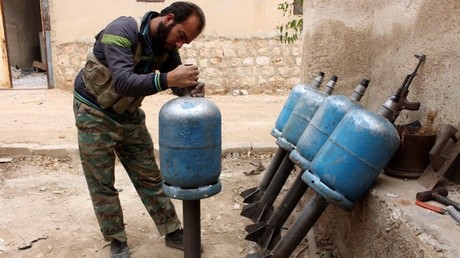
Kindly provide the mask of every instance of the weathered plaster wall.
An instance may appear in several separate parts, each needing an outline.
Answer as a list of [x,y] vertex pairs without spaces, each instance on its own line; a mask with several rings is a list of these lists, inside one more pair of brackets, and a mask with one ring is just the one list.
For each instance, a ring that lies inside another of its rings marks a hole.
[[[301,47],[301,40],[289,46],[278,41],[275,27],[287,19],[276,7],[283,0],[255,0],[251,1],[243,0],[199,1],[193,1],[201,6],[206,14],[207,24],[203,35],[190,44],[181,48],[181,54],[184,61],[198,64],[201,72],[200,79],[206,83],[208,93],[222,94],[236,90],[246,90],[250,93],[287,93],[291,87],[300,81]],[[113,0],[97,2],[87,0],[75,3],[70,6],[61,1],[53,1],[51,8],[53,39],[53,55],[55,80],[58,88],[71,88],[75,74],[81,69],[86,54],[93,42],[94,36],[111,20],[121,15],[127,15],[140,18],[148,10],[160,10],[174,1],[167,1],[163,3],[139,3],[135,1]]]
[[[314,0],[304,2],[304,17],[305,21],[302,63],[303,78],[309,78],[321,69],[328,74],[338,74],[339,80],[334,93],[349,95],[361,78],[371,78],[368,91],[361,102],[371,110],[376,111],[402,84],[407,74],[412,73],[418,61],[413,54],[425,54],[427,58],[421,67],[411,86],[408,100],[421,102],[420,111],[403,111],[396,123],[406,123],[419,119],[424,123],[429,110],[437,112],[435,126],[442,130],[449,123],[456,125],[460,120],[460,87],[458,83],[460,76],[460,47],[460,1],[456,0],[433,1],[427,0],[411,0],[407,1],[391,0],[378,1],[354,0]],[[447,241],[451,236],[443,234],[436,236],[437,231],[432,229],[422,231],[414,226],[414,222],[429,226],[432,222],[420,223],[420,218],[413,211],[400,216],[399,211],[371,194],[367,194],[363,200],[358,201],[355,209],[349,213],[335,207],[329,207],[318,222],[326,235],[330,236],[340,250],[343,257],[456,257],[455,246]],[[382,178],[380,177],[374,186],[382,195],[395,192],[395,183],[382,190]],[[415,192],[410,192],[404,205],[402,198],[396,199],[402,206],[413,207]],[[417,217],[408,223],[406,217]],[[414,186],[405,188],[416,191]]]
[[341,1],[335,0],[319,0],[315,1],[305,1],[304,11],[303,72],[304,81],[313,76],[319,69],[329,74],[336,74],[339,78],[335,93],[348,95],[362,78],[371,79],[368,91],[361,102],[371,110],[377,110],[383,102],[401,86],[407,74],[412,73],[418,61],[413,54],[425,54],[427,58],[411,85],[408,100],[421,102],[420,111],[403,111],[398,121],[402,123],[419,119],[423,122],[429,110],[437,112],[435,123],[443,130],[445,123],[459,123],[460,103],[460,87],[457,82],[460,78],[460,67],[458,63],[460,56],[458,44],[460,40],[460,2],[456,0],[446,0],[439,2],[424,0],[401,1],[393,0],[378,1],[354,0]]
[[[146,11],[152,10],[159,11],[171,4],[175,0],[167,0],[163,3],[152,3],[138,2],[135,0],[103,0],[99,1],[85,0],[78,1],[70,5],[65,1],[53,0],[49,0],[50,4],[52,24],[53,31],[55,32],[53,39],[57,45],[75,42],[92,42],[95,35],[109,22],[115,18],[123,15],[141,18]],[[218,37],[241,38],[252,38],[256,37],[263,38],[272,37],[276,35],[274,28],[278,25],[279,21],[284,19],[281,12],[277,10],[277,4],[285,1],[281,0],[221,0],[217,1],[201,0],[191,1],[199,5],[205,13],[207,21],[206,27],[203,34],[207,36]]]
[[[298,81],[309,82],[320,69],[326,73],[326,79],[333,75],[339,76],[335,93],[348,95],[363,77],[371,80],[368,91],[361,102],[371,110],[377,110],[382,103],[400,87],[406,75],[413,71],[418,61],[413,54],[425,54],[427,58],[412,83],[408,100],[421,102],[420,111],[403,111],[398,122],[403,123],[419,119],[423,122],[429,110],[437,112],[435,123],[442,127],[446,123],[458,123],[460,89],[456,82],[460,79],[460,68],[458,64],[460,50],[457,46],[460,39],[460,2],[456,0],[446,0],[439,2],[424,0],[399,1],[395,0],[376,1],[358,0],[326,0],[304,1],[304,39],[293,45],[286,45],[277,41],[275,27],[286,20],[277,9],[277,4],[284,1],[268,0],[264,1],[230,0],[215,1],[195,0],[207,14],[207,26],[204,34],[191,44],[181,50],[184,60],[199,64],[201,71],[201,79],[208,84],[208,93],[226,93],[238,89],[244,89],[251,93],[287,93]],[[51,6],[53,47],[56,87],[70,88],[75,74],[81,67],[85,54],[91,45],[95,34],[110,20],[120,15],[142,16],[145,11],[152,9],[159,10],[171,2],[146,4],[133,1],[114,0],[97,2],[86,0],[68,6],[62,1],[53,0]]]

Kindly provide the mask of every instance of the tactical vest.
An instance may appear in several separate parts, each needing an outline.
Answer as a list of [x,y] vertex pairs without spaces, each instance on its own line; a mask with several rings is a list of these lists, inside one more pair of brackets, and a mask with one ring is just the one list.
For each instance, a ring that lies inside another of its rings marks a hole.
[[[120,114],[126,111],[133,112],[140,107],[144,97],[134,97],[120,96],[114,89],[112,82],[112,77],[110,69],[98,60],[91,49],[86,58],[86,63],[83,70],[83,78],[88,92],[94,96],[101,107],[105,109],[108,108],[112,108],[116,113]],[[142,50],[141,42],[139,42],[136,47],[133,59],[134,67],[138,64],[141,58]],[[159,68],[166,59],[168,55],[166,54],[160,58],[157,59],[153,67]]]

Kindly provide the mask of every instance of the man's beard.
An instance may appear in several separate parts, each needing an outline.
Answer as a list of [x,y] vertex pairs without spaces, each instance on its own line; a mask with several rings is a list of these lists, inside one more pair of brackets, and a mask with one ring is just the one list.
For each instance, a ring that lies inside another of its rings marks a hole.
[[159,24],[156,37],[154,38],[153,39],[154,51],[157,52],[157,51],[163,53],[171,50],[172,49],[168,49],[166,45],[166,41],[167,37],[171,30],[175,25],[175,23],[174,22],[167,26],[162,23]]

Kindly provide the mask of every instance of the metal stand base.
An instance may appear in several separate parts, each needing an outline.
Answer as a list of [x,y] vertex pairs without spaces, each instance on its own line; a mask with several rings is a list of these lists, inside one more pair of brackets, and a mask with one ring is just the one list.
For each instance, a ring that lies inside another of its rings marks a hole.
[[200,200],[193,200],[189,201],[185,200],[183,202],[183,208],[184,230],[184,258],[201,258],[201,235],[200,212]]

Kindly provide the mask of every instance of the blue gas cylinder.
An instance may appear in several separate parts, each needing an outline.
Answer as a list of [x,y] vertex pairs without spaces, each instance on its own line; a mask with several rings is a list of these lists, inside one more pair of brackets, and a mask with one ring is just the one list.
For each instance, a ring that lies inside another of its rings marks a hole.
[[303,170],[309,170],[312,161],[320,149],[332,133],[344,116],[350,111],[358,108],[362,108],[360,104],[354,100],[352,100],[345,96],[341,95],[328,96],[322,105],[320,106],[310,122],[301,135],[298,141],[295,149],[291,151],[289,158]]
[[173,198],[184,200],[195,200],[202,199],[217,194],[222,188],[219,178],[221,171],[221,113],[217,106],[212,102],[205,98],[198,98],[187,96],[183,96],[168,101],[161,109],[159,115],[159,141],[160,163],[161,170],[164,180],[163,189],[165,194]]
[[324,77],[324,72],[319,72],[312,85],[306,84],[298,84],[294,86],[289,95],[276,121],[275,126],[272,130],[271,135],[276,138],[280,137],[283,129],[290,116],[300,97],[308,93],[313,90],[316,91],[320,85]]
[[400,141],[396,128],[385,118],[378,114],[365,109],[357,108],[346,114],[318,152],[312,161],[310,170],[308,170],[302,175],[302,179],[311,187],[331,202],[346,210],[350,210],[354,207],[354,202],[362,198],[399,147]]
[[291,114],[282,131],[281,137],[278,137],[277,144],[284,149],[290,152],[294,149],[301,135],[310,122],[312,118],[315,114],[319,107],[323,102],[330,94],[334,87],[337,77],[333,76],[329,82],[328,87],[325,92],[317,90],[309,91],[308,93],[301,96],[297,104],[294,108]]
[[311,162],[319,150],[345,115],[347,113],[357,108],[363,108],[358,102],[359,102],[367,89],[369,83],[369,79],[363,79],[348,98],[342,95],[330,96],[325,99],[324,103],[320,106],[308,125],[300,136],[295,149],[291,151],[289,158],[303,170],[307,170],[310,168]]

